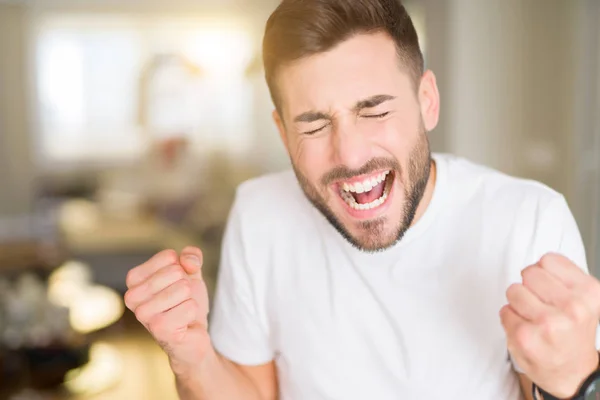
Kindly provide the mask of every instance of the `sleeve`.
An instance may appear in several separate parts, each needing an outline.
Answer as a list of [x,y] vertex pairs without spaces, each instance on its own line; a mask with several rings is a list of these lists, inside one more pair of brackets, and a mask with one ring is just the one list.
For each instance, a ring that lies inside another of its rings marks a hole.
[[211,310],[209,326],[211,340],[216,351],[230,360],[240,365],[259,365],[266,364],[274,359],[267,330],[261,319],[257,304],[256,287],[253,283],[253,274],[247,255],[241,221],[242,219],[236,202],[231,211],[225,232],[223,243],[214,304]]
[[[544,254],[551,252],[560,254],[570,259],[574,264],[578,266],[587,273],[589,273],[585,249],[576,221],[564,197],[560,196],[558,199],[553,200],[541,217],[537,231],[538,238],[535,242],[533,252],[535,260],[539,260]],[[597,329],[596,336],[596,348],[600,350],[600,329]],[[523,373],[522,369],[513,362],[516,372]]]
[[560,235],[556,252],[567,257],[582,269],[589,273],[585,249],[577,224],[571,212],[565,199],[561,196],[559,203],[559,214],[562,214],[562,228],[560,231]]

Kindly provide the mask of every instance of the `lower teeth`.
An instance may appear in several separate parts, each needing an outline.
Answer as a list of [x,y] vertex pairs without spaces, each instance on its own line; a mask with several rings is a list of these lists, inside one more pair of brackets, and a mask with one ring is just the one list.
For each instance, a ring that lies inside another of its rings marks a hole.
[[356,210],[367,210],[372,209],[381,205],[387,198],[389,191],[390,190],[386,187],[383,195],[379,198],[369,203],[364,204],[360,204],[356,202],[355,198],[350,194],[344,191],[341,192],[342,197],[347,204],[352,208]]

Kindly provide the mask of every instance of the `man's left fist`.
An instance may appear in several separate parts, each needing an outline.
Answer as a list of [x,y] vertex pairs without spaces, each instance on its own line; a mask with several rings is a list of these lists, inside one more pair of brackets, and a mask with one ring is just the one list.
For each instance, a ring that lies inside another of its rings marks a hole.
[[570,398],[575,395],[580,385],[598,366],[599,360],[595,342],[597,328],[600,317],[600,282],[593,277],[587,274],[565,257],[554,254],[547,254],[539,262],[522,270],[522,284],[512,284],[506,292],[508,303],[500,311],[501,320],[507,336],[508,348],[514,361],[535,384],[549,393],[559,398]]

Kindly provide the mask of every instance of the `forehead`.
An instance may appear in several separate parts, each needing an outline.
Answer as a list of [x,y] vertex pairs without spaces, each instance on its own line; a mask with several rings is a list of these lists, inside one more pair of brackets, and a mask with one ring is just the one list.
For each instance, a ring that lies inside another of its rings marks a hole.
[[361,34],[348,39],[329,51],[304,58],[282,68],[277,76],[277,84],[283,105],[284,118],[288,119],[292,114],[309,110],[328,110],[339,108],[352,107],[356,101],[378,94],[390,94],[399,97],[412,95],[412,87],[408,74],[401,68],[395,44],[391,38],[384,33],[376,34]]

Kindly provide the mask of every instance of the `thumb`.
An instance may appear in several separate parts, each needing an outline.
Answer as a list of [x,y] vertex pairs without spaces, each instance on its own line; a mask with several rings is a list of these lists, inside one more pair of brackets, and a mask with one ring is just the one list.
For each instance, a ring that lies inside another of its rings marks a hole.
[[203,256],[202,252],[199,248],[190,246],[183,249],[180,256],[179,261],[181,265],[189,276],[193,278],[202,279],[202,268]]

